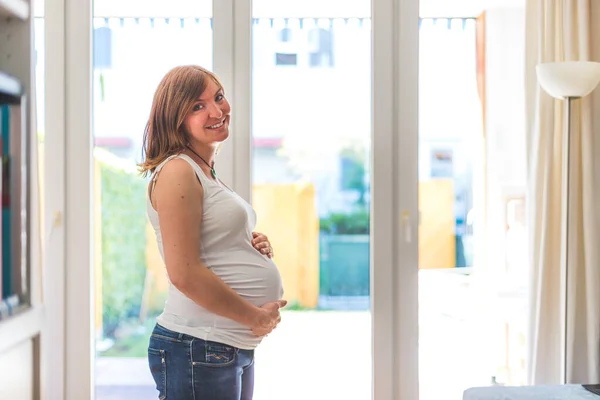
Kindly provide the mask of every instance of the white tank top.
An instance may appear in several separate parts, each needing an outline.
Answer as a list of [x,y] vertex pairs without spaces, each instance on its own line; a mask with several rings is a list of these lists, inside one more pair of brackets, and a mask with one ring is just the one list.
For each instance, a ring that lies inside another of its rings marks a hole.
[[[209,179],[195,162],[185,154],[179,154],[168,158],[156,168],[152,179],[156,179],[157,175],[165,164],[173,158],[179,158],[188,162],[194,170],[204,190],[200,251],[202,262],[230,287],[246,300],[257,306],[281,299],[283,295],[282,281],[278,269],[272,260],[255,249],[251,243],[253,230],[256,223],[256,214],[252,207],[237,194]],[[243,349],[253,349],[261,342],[261,338],[256,337],[248,327],[229,319],[210,312],[187,297],[170,283],[164,310],[156,321],[165,328],[199,338],[222,343]],[[159,250],[164,262],[163,244],[158,216],[148,195],[147,204],[147,213],[155,232]]]

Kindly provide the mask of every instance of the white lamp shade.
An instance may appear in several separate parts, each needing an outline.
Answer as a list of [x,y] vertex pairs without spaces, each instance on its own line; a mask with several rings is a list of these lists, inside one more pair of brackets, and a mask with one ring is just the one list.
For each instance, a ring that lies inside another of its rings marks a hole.
[[600,81],[600,63],[596,62],[582,61],[569,61],[567,62],[560,62],[544,63],[537,65],[536,69],[538,80],[541,86],[547,93],[553,97],[563,99],[569,97],[584,97],[594,90]]

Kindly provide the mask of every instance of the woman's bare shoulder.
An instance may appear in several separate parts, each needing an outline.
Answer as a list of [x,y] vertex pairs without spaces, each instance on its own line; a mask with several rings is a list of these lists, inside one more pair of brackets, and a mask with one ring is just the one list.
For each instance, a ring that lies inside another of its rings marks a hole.
[[183,158],[173,158],[165,163],[157,175],[156,180],[161,180],[169,182],[171,184],[175,183],[176,184],[184,182],[192,182],[192,181],[200,183],[195,171],[191,164]]
[[176,197],[185,198],[181,196],[188,196],[199,197],[198,201],[202,199],[203,190],[201,185],[192,166],[186,160],[175,158],[166,163],[159,172],[155,179],[155,183],[154,194],[157,200],[162,199]]

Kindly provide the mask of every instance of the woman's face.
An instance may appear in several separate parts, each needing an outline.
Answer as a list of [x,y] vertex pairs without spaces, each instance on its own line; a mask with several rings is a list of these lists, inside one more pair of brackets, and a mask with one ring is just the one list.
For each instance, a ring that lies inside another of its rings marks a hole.
[[203,145],[213,147],[225,141],[229,135],[229,127],[231,107],[225,98],[223,90],[210,78],[209,82],[204,92],[193,105],[192,109],[186,118],[184,124],[186,131],[190,136],[191,142],[198,142]]

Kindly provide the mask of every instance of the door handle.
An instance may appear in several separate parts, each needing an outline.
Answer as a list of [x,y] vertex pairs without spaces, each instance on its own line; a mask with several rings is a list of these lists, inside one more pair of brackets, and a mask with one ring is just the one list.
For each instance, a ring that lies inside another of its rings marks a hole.
[[404,239],[406,243],[411,243],[412,241],[412,225],[410,219],[410,212],[407,210],[403,210],[401,214],[401,224],[403,232]]

